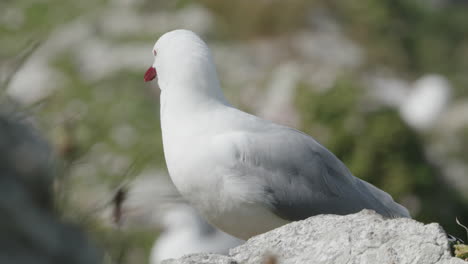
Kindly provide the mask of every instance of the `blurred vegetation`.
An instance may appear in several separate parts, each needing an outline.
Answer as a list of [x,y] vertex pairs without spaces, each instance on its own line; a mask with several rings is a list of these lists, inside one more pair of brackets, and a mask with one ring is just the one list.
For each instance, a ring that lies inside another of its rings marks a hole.
[[468,261],[468,245],[458,244],[460,245],[455,245],[455,255],[460,258],[465,260]]
[[468,68],[468,27],[467,4],[462,2],[457,4],[442,0],[440,6],[431,4],[426,1],[408,0],[387,0],[375,2],[376,1],[326,1],[330,9],[341,21],[346,31],[355,39],[365,45],[367,54],[370,59],[368,63],[370,68],[376,64],[389,66],[403,74],[412,77],[417,76],[422,73],[433,72],[442,74],[450,79],[455,85],[457,95],[464,96],[468,95],[466,87]]
[[364,46],[368,57],[368,67],[373,68],[376,64],[390,67],[406,77],[414,78],[422,73],[433,72],[442,74],[447,77],[455,84],[457,95],[468,96],[468,90],[464,86],[468,81],[468,26],[467,5],[462,2],[457,4],[447,1],[439,6],[425,1],[409,0],[357,1],[293,0],[288,2],[275,0],[269,1],[253,1],[244,0],[233,2],[210,0],[202,0],[201,2],[216,14],[219,20],[216,25],[218,37],[234,40],[281,34],[286,34],[309,27],[310,17],[314,10],[324,10],[329,13],[340,22],[341,28],[350,36]]
[[[164,167],[164,161],[158,117],[158,97],[142,83],[142,71],[122,70],[98,80],[83,80],[80,66],[72,53],[64,52],[51,66],[65,77],[61,87],[31,110],[37,114],[37,122],[55,146],[64,163],[56,191],[63,200],[59,202],[63,217],[81,223],[101,247],[105,248],[110,259],[118,263],[141,263],[145,261],[157,232],[136,227],[128,229],[102,222],[97,213],[90,213],[87,209],[96,205],[87,200],[92,193],[102,190],[112,194],[126,181],[130,180],[147,167]],[[441,73],[454,85],[455,97],[459,100],[468,96],[468,5],[446,1],[439,5],[415,0],[350,1],[324,0],[292,0],[230,1],[200,0],[158,1],[142,0],[137,2],[137,10],[143,14],[151,14],[162,10],[173,11],[195,3],[202,5],[215,14],[214,29],[209,37],[225,43],[280,36],[288,36],[311,27],[311,17],[318,11],[326,13],[338,21],[341,30],[349,37],[360,44],[365,52],[366,63],[361,71],[371,72],[381,67],[390,69],[405,78],[414,79],[426,73]],[[463,237],[463,232],[455,224],[455,216],[466,221],[468,217],[468,202],[442,180],[440,170],[428,161],[424,153],[425,138],[408,127],[394,110],[368,107],[373,104],[363,99],[364,88],[358,76],[341,76],[330,90],[319,92],[308,84],[301,84],[295,100],[300,117],[300,128],[315,137],[344,161],[354,174],[386,190],[398,200],[419,200],[417,219],[426,222],[439,222],[451,233]],[[53,29],[84,15],[89,20],[103,13],[113,1],[8,0],[0,2],[0,67],[7,63],[32,43],[45,41]],[[135,40],[153,40],[153,30],[148,27],[146,36],[135,36]],[[468,132],[460,137],[461,149],[468,150]],[[458,155],[468,162],[468,152],[462,150]],[[106,208],[112,208],[115,204],[99,201]],[[87,192],[73,193],[78,185]],[[87,170],[77,168],[88,163]],[[109,36],[113,42],[120,39]]]
[[[75,206],[82,198],[80,193],[73,194],[73,189],[79,186],[92,188],[97,185],[105,185],[108,192],[115,193],[122,184],[130,181],[145,168],[153,164],[163,166],[162,142],[159,125],[158,114],[159,109],[155,104],[158,98],[154,96],[150,90],[138,87],[141,80],[141,73],[119,72],[99,81],[84,81],[75,74],[80,70],[65,57],[56,63],[55,67],[68,77],[65,84],[44,102],[38,114],[42,127],[49,129],[51,140],[55,142],[59,154],[67,165],[62,178],[62,188],[57,189],[57,192],[63,193],[60,208],[64,217],[68,219],[85,219],[79,223],[84,225],[89,233],[106,252],[109,263],[140,263],[145,262],[158,231],[137,227],[121,229],[118,221],[112,226],[96,218],[104,210],[114,210],[117,205],[114,200],[110,200],[99,210],[90,213],[86,206],[81,210]],[[84,163],[92,164],[94,175],[74,173],[74,168]]]
[[282,1],[250,1],[246,0],[232,1],[201,0],[200,2],[216,14],[217,18],[217,33],[220,38],[235,40],[253,38],[287,33],[296,30],[304,25],[305,20],[311,9],[315,1],[302,0]]
[[[5,87],[12,78],[7,78],[0,86],[0,190],[1,195],[0,204],[0,245],[1,243],[0,259],[9,263],[26,263],[39,262],[52,264],[57,263],[92,264],[102,263],[102,253],[82,230],[79,226],[62,220],[60,215],[54,206],[57,197],[53,189],[54,181],[58,175],[55,159],[50,146],[36,129],[28,122],[29,112],[24,108],[9,100],[4,93]],[[28,49],[12,60],[14,69],[21,65],[32,49]]]
[[14,1],[10,0],[0,1],[0,8],[1,20],[5,23],[0,23],[0,42],[3,46],[0,50],[0,62],[4,59],[11,58],[12,54],[20,53],[30,42],[46,40],[48,34],[58,26],[79,16],[102,6],[105,2],[104,0],[92,1],[71,1],[49,0],[44,1],[26,0]]

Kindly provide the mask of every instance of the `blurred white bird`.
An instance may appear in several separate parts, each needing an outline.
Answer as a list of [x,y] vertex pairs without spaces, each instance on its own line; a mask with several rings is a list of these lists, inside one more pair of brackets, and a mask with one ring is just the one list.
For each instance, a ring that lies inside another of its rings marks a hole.
[[181,204],[174,207],[167,212],[164,217],[162,222],[164,230],[155,242],[151,254],[151,264],[159,264],[162,260],[172,258],[178,258],[188,254],[197,253],[210,253],[227,254],[230,249],[244,243],[244,241],[231,236],[215,228],[206,222],[193,208],[188,205]]
[[221,89],[211,54],[206,44],[193,32],[185,30],[176,30],[165,34],[157,41],[153,49],[154,62],[144,76],[146,82],[157,77],[161,93],[161,124],[165,157],[170,176],[180,193],[212,223],[225,232],[244,240],[293,221],[319,214],[349,214],[365,209],[371,209],[387,217],[410,217],[407,209],[392,200],[391,196],[372,185],[353,176],[341,161],[311,137],[299,131],[264,120],[236,109],[227,102]]
[[434,127],[442,114],[448,107],[450,102],[452,89],[450,84],[446,78],[440,75],[432,74],[428,74],[423,76],[412,84],[399,79],[385,78],[377,78],[373,80],[374,96],[380,101],[385,104],[398,109],[401,117],[408,125],[417,130],[422,131],[428,130]]
[[451,91],[451,87],[447,79],[439,75],[432,74],[430,75],[426,75],[416,81],[405,100],[403,102],[400,107],[400,113],[403,119],[412,127],[419,130],[426,130],[432,127],[445,109],[450,101]]

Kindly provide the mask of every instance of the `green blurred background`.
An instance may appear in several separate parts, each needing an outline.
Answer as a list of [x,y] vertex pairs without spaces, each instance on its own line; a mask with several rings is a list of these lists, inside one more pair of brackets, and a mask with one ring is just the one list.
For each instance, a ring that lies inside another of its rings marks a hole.
[[[143,73],[152,62],[151,48],[160,35],[172,29],[185,28],[193,30],[202,36],[213,51],[224,90],[229,100],[240,108],[277,122],[298,128],[313,136],[343,160],[353,173],[390,193],[398,201],[408,207],[413,217],[425,223],[438,222],[450,233],[466,239],[464,230],[455,224],[455,216],[466,224],[468,217],[468,1],[454,0],[309,1],[303,0],[222,1],[210,0],[196,1],[104,0],[97,1],[5,0],[0,3],[0,81],[8,85],[2,95],[33,114],[34,122],[47,137],[61,160],[55,189],[58,209],[64,218],[82,225],[86,231],[105,251],[107,259],[121,263],[145,263],[154,240],[159,233],[158,214],[164,197],[149,185],[167,186],[159,120],[159,91],[156,83],[143,83]],[[115,192],[129,190],[116,220]]]

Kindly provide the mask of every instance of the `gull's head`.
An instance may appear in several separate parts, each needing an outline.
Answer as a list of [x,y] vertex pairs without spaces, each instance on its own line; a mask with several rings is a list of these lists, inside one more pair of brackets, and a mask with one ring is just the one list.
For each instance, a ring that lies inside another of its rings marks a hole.
[[180,29],[166,33],[159,38],[155,44],[151,52],[154,57],[153,65],[146,71],[144,78],[145,81],[150,81],[157,77],[161,90],[168,89],[178,89],[181,87],[190,88],[218,86],[217,75],[210,51],[206,44],[201,38],[191,31]]

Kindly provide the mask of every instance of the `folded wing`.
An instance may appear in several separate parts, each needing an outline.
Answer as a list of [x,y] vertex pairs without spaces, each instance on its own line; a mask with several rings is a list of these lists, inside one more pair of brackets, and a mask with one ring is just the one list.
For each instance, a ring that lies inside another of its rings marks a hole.
[[241,138],[237,135],[235,140],[236,158],[235,169],[242,173],[241,177],[251,178],[254,183],[261,183],[264,193],[261,197],[265,197],[263,203],[270,207],[272,211],[280,217],[287,220],[300,220],[318,214],[337,214],[341,215],[359,212],[363,209],[371,209],[386,217],[410,217],[407,209],[394,201],[390,195],[374,186],[352,175],[343,163],[329,151],[309,136],[296,130],[280,126],[274,126],[260,133],[252,132],[242,132]]

